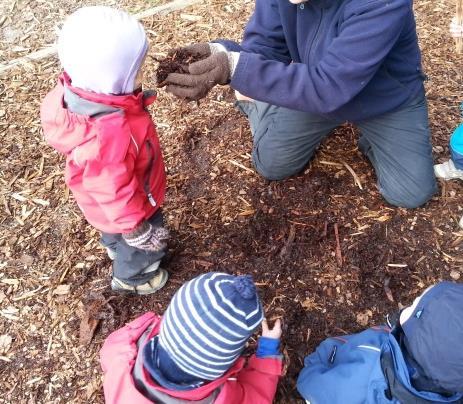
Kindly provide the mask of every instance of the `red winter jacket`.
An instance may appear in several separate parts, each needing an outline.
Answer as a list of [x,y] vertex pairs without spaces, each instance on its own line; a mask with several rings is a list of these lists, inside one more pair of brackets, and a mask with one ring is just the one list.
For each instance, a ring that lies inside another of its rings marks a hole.
[[[146,371],[143,372],[144,384],[174,399],[186,402],[202,400],[210,396],[216,389],[220,390],[213,404],[267,404],[272,403],[276,390],[279,377],[282,371],[282,363],[280,359],[267,358],[263,359],[252,356],[245,367],[245,358],[240,358],[225,375],[198,388],[186,391],[175,391],[166,389],[158,385],[149,375]],[[152,402],[137,390],[132,376],[132,372],[138,353],[137,342],[140,337],[149,327],[153,327],[146,341],[159,333],[161,318],[153,313],[148,312],[110,335],[106,340],[100,352],[101,365],[104,373],[104,392],[106,404],[148,404]]]
[[[128,233],[144,220],[152,216],[164,200],[166,179],[163,160],[155,127],[145,107],[155,101],[155,96],[147,97],[141,92],[121,96],[97,94],[72,87],[68,76],[64,73],[60,77],[57,85],[44,99],[41,109],[41,119],[46,141],[58,151],[66,155],[65,180],[87,220],[100,231],[108,233]],[[71,112],[71,108],[64,101],[65,93],[83,111],[96,111],[96,114]]]

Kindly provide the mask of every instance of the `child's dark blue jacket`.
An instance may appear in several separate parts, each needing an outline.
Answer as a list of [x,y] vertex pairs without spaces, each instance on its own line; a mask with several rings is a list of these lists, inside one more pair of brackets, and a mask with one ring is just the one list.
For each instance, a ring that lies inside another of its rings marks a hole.
[[387,327],[374,327],[357,334],[327,339],[318,346],[315,352],[305,358],[304,367],[298,378],[297,387],[300,394],[311,404],[416,404],[463,403],[462,394],[457,393],[447,396],[427,391],[419,391],[413,387],[402,351],[394,335],[390,333]]
[[394,111],[423,91],[423,76],[411,0],[313,0],[297,5],[292,4],[287,0],[256,0],[255,11],[247,26],[241,46],[230,41],[219,41],[232,51],[242,51],[230,85],[246,96],[275,105],[318,114],[340,121],[357,121]]

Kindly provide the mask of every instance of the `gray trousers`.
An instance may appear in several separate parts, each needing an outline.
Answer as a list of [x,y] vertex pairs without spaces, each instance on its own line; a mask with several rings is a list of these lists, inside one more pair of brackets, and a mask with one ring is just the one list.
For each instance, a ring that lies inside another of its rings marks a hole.
[[[146,272],[147,269],[154,264],[159,263],[166,253],[166,250],[154,252],[150,252],[130,246],[126,243],[121,234],[117,234],[101,233],[101,243],[102,245],[115,251],[116,255],[113,264],[113,276],[126,283],[134,286],[142,284],[153,278],[155,271]],[[158,209],[155,214],[148,219],[149,223],[156,227],[163,226],[163,217],[162,210]]]
[[[384,198],[392,205],[408,208],[415,208],[427,202],[437,190],[433,167],[432,151],[426,99],[423,94],[397,111],[355,123],[360,130],[359,149],[368,157],[376,171],[379,189]],[[280,180],[300,172],[312,157],[321,141],[334,129],[344,123],[330,120],[320,116],[276,106],[261,102],[237,101],[237,108],[249,118],[253,139],[253,163],[258,173],[270,180]]]

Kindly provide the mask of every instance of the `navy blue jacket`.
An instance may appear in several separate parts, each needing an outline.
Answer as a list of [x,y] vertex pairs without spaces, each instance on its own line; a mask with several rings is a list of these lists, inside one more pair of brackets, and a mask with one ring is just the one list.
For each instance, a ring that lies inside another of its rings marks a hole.
[[400,347],[394,335],[390,333],[387,327],[374,327],[360,333],[346,336],[331,338],[324,341],[317,347],[316,351],[305,358],[304,367],[300,373],[297,382],[297,389],[302,396],[312,404],[414,404],[463,403],[463,394],[457,393],[445,396],[434,392],[418,390],[411,383],[408,367]]
[[310,0],[306,3],[295,5],[286,0],[256,0],[255,11],[247,25],[241,45],[228,41],[220,41],[228,50],[241,52],[237,66],[231,81],[231,86],[246,96],[275,105],[317,114],[339,121],[357,121],[373,117],[396,110],[423,91],[423,75],[411,0]]

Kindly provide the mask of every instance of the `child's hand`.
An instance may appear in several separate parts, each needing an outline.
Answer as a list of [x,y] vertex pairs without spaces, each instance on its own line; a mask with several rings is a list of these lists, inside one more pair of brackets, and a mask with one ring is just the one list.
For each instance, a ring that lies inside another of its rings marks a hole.
[[265,318],[262,323],[262,337],[270,338],[275,339],[280,339],[282,334],[281,322],[280,318],[276,320],[272,329],[269,329],[267,320]]
[[461,24],[457,24],[456,18],[454,17],[450,25],[450,32],[453,38],[463,38],[463,25]]
[[276,320],[272,329],[269,329],[268,323],[265,318],[262,323],[262,336],[258,340],[258,344],[256,353],[256,357],[261,358],[272,357],[280,354],[279,345],[280,347],[280,340],[282,333],[281,320],[279,319]]

